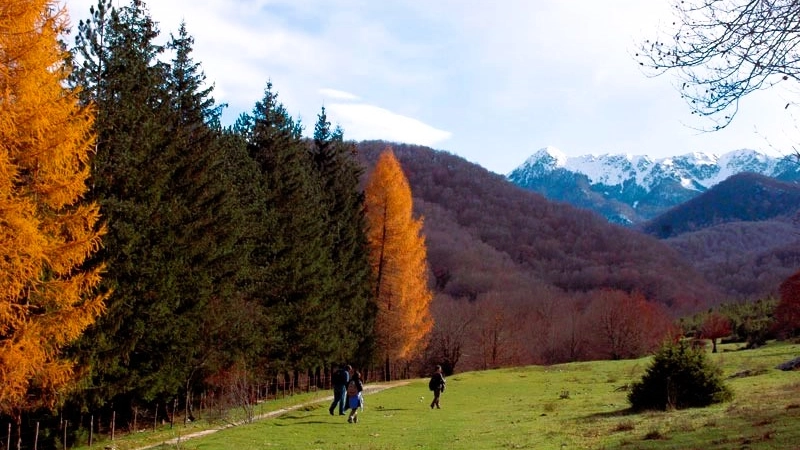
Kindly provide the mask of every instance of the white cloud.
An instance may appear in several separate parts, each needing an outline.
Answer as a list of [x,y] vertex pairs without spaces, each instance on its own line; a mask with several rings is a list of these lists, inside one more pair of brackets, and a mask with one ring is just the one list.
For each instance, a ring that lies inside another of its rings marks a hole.
[[325,97],[338,100],[359,100],[359,97],[355,95],[348,92],[343,91],[329,88],[323,88],[318,91]]
[[[185,19],[189,34],[195,38],[194,57],[215,87],[215,100],[229,104],[224,121],[249,110],[260,98],[269,79],[289,112],[310,124],[324,103],[331,119],[343,126],[347,139],[383,139],[432,145],[448,144],[442,148],[499,173],[507,173],[539,148],[554,143],[570,155],[616,152],[662,157],[699,150],[720,153],[744,146],[761,150],[770,145],[789,150],[800,131],[785,104],[798,96],[775,100],[773,95],[757,95],[743,103],[740,115],[728,129],[707,135],[690,129],[706,125],[690,112],[672,85],[677,81],[673,76],[646,78],[632,56],[637,42],[658,36],[660,24],[671,23],[670,0],[498,0],[491,2],[468,0],[145,0],[164,38]],[[88,7],[98,0],[61,0],[74,10],[73,24],[88,15]],[[131,0],[113,0],[116,7],[128,5]]]
[[451,137],[450,132],[437,129],[416,119],[401,115],[373,105],[363,104],[335,103],[327,106],[331,119],[345,128],[348,139],[362,140],[375,139],[416,144],[428,146],[435,146]]

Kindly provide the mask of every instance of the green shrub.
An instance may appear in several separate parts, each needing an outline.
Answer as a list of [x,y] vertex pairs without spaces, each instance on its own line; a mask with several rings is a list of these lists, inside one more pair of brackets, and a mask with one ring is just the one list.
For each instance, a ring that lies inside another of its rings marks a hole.
[[659,350],[640,381],[633,383],[628,399],[633,409],[637,410],[650,409],[664,410],[706,406],[725,401],[732,399],[732,392],[723,382],[721,370],[709,362],[705,350],[693,348],[685,341],[666,344]]

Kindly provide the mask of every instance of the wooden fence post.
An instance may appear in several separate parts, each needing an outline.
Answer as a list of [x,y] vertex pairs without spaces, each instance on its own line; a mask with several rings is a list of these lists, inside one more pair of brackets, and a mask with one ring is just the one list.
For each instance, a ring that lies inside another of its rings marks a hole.
[[38,450],[38,438],[40,425],[39,421],[36,422],[35,433],[34,446],[34,450]]
[[115,411],[112,411],[111,428],[111,440],[114,441],[115,435]]
[[88,445],[92,447],[93,441],[93,434],[94,426],[93,415],[90,415],[90,423],[89,432]]

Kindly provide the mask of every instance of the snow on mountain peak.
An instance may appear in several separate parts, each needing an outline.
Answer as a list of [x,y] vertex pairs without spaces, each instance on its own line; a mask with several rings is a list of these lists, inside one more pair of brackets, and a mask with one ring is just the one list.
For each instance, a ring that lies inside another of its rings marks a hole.
[[547,172],[560,168],[587,176],[592,184],[601,184],[609,186],[621,185],[628,181],[632,181],[648,190],[655,184],[667,180],[672,180],[688,188],[708,188],[736,173],[747,171],[768,174],[774,170],[778,160],[774,157],[758,151],[745,149],[737,150],[719,156],[702,152],[696,152],[657,159],[653,159],[645,155],[617,154],[589,155],[571,157],[555,147],[545,147],[534,154],[517,170],[526,171]]
[[525,163],[524,166],[534,165],[544,163],[552,169],[564,166],[568,158],[566,154],[557,148],[552,146],[547,146],[535,152]]

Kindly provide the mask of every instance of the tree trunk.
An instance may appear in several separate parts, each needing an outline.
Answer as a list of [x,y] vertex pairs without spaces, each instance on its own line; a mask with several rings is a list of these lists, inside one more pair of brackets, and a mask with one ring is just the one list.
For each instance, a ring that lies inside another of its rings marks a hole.
[[17,450],[21,450],[21,444],[22,440],[21,427],[22,420],[21,419],[21,413],[16,413],[14,419],[16,426],[16,448]]

